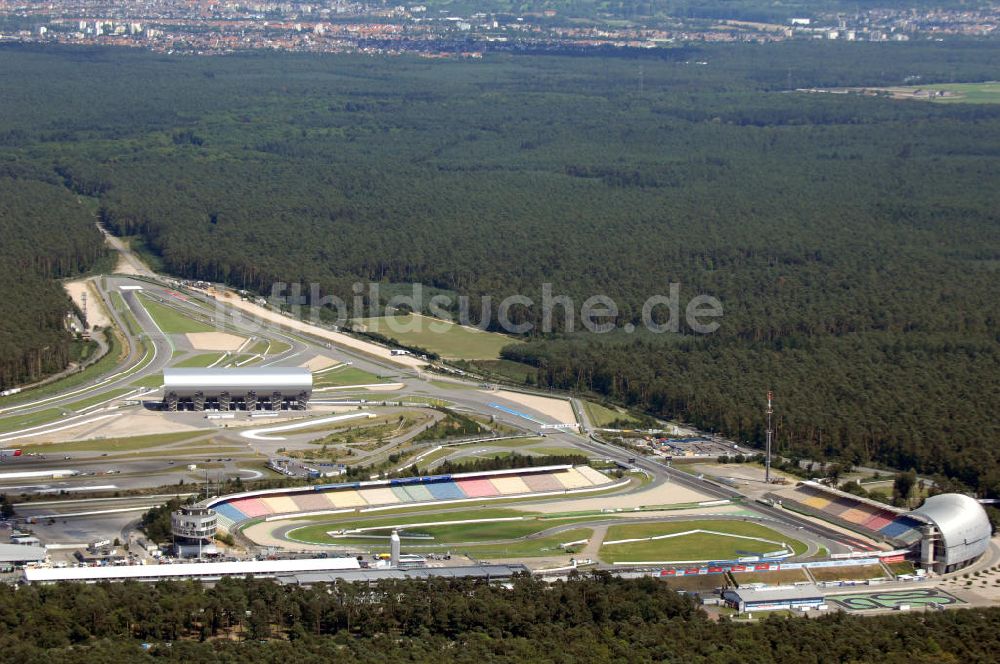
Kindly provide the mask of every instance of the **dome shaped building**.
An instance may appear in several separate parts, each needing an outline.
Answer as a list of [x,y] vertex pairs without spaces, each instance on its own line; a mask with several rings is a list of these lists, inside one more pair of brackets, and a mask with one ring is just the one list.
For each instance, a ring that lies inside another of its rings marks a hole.
[[980,503],[971,497],[952,493],[928,497],[923,505],[910,513],[927,523],[922,529],[920,561],[924,567],[931,568],[938,573],[952,572],[967,566],[979,558],[988,548],[992,532],[988,516]]

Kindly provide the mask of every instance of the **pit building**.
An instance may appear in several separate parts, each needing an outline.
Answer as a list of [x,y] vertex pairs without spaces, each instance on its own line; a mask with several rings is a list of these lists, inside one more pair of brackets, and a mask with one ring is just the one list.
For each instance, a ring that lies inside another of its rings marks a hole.
[[189,404],[196,411],[211,409],[224,411],[242,409],[248,410],[267,409],[307,409],[312,390],[312,373],[305,367],[251,367],[247,368],[165,368],[163,374],[164,409],[174,411]]

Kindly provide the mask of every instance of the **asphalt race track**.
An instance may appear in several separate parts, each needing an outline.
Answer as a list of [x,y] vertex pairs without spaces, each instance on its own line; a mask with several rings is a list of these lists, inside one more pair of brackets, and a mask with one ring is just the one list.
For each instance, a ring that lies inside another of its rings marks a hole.
[[929,607],[935,605],[942,607],[966,603],[946,592],[933,588],[916,588],[911,589],[829,596],[826,600],[849,611],[861,611],[895,609],[905,605],[917,607]]

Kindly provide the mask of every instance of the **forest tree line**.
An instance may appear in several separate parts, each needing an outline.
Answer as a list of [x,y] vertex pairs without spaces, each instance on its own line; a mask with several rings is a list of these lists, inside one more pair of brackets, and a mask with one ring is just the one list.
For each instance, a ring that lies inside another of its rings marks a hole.
[[970,609],[863,618],[837,614],[814,619],[775,617],[753,623],[713,622],[690,600],[653,578],[626,580],[603,574],[550,583],[523,575],[507,587],[478,580],[396,580],[365,584],[320,584],[313,588],[285,587],[268,580],[225,579],[209,588],[195,582],[33,585],[0,588],[0,648],[6,662],[60,661],[69,664],[111,661],[254,662],[433,662],[480,663],[484,662],[577,663],[628,662],[829,664],[833,662],[954,663],[991,663],[1000,649],[1000,609]]
[[71,358],[72,337],[66,327],[66,315],[74,306],[63,288],[56,280],[77,275],[93,266],[105,253],[102,237],[94,225],[95,219],[60,182],[32,179],[30,170],[24,178],[4,174],[4,164],[0,162],[0,281],[4,286],[4,293],[0,300],[0,390],[36,380],[65,368]]
[[[862,96],[788,93],[786,86],[877,85],[991,78],[1000,62],[1000,45],[972,41],[950,43],[687,46],[683,58],[651,55],[638,64],[634,58],[491,55],[480,62],[276,55],[176,59],[125,51],[0,49],[8,111],[0,121],[0,155],[25,161],[81,196],[94,197],[102,221],[117,234],[139,235],[173,275],[223,282],[267,295],[275,282],[319,284],[319,293],[351,301],[354,282],[415,283],[470,297],[471,320],[496,329],[499,301],[514,293],[539,299],[544,283],[579,306],[590,295],[605,294],[618,304],[614,333],[596,335],[563,326],[506,350],[505,357],[537,366],[539,385],[592,392],[629,406],[757,443],[762,439],[765,391],[777,394],[778,441],[782,451],[950,475],[985,495],[1000,493],[998,308],[1000,107],[994,105],[911,103]],[[718,298],[725,311],[715,334],[642,332],[642,307],[650,296],[667,294],[672,283],[680,284],[682,305],[700,293]],[[539,309],[513,308],[514,322],[541,323]]]

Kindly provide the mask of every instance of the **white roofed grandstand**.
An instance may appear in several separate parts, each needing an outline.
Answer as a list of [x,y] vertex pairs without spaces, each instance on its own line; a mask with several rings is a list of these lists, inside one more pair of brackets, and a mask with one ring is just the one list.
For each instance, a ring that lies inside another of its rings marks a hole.
[[115,580],[208,579],[230,576],[274,576],[278,574],[360,569],[360,564],[355,557],[332,557],[300,559],[173,564],[59,568],[25,568],[24,577],[27,582],[90,581]]

